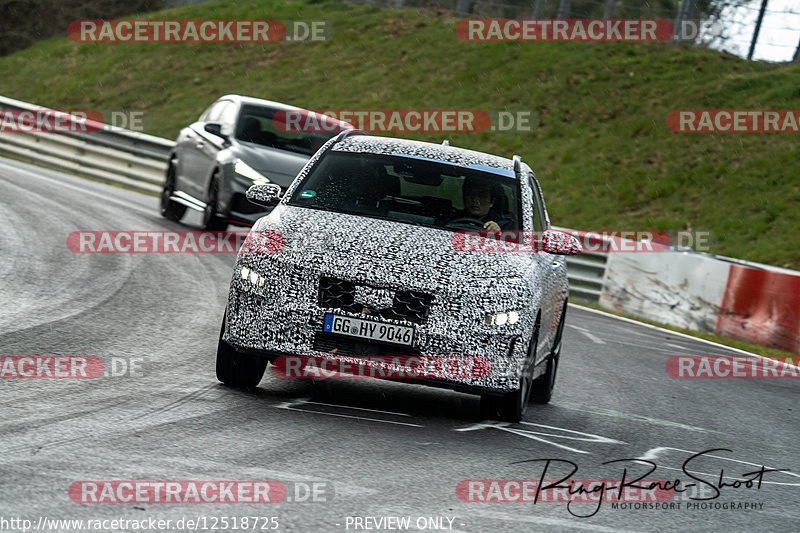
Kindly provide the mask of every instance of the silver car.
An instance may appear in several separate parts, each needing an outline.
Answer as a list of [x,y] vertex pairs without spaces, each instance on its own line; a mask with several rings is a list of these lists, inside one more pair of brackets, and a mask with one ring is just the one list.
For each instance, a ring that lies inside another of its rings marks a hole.
[[224,230],[229,223],[250,226],[259,218],[268,212],[269,208],[254,205],[246,200],[245,194],[250,185],[273,183],[285,190],[313,154],[328,140],[342,130],[353,128],[349,124],[324,116],[326,129],[314,131],[293,131],[292,124],[286,125],[286,113],[316,115],[310,111],[271,101],[236,95],[227,95],[220,98],[201,114],[197,121],[181,130],[169,159],[169,164],[161,196],[161,214],[170,220],[179,221],[188,208],[202,212],[204,230]]

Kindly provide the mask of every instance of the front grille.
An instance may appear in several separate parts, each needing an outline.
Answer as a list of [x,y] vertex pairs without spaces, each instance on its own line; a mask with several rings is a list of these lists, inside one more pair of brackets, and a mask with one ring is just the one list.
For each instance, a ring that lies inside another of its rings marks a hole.
[[385,357],[400,356],[420,356],[419,350],[410,346],[398,346],[375,343],[367,340],[354,339],[323,333],[315,333],[313,341],[313,350],[339,356],[360,357],[364,357],[381,356]]
[[337,308],[345,310],[354,311],[355,284],[351,282],[328,277],[320,278],[319,301],[320,307],[333,308]]
[[[380,318],[403,320],[418,324],[422,323],[427,319],[433,296],[417,291],[396,291],[393,300],[391,307],[380,310],[372,310],[369,316]],[[355,313],[361,313],[364,306],[355,302],[356,283],[331,277],[321,277],[318,302],[321,307],[339,309]]]

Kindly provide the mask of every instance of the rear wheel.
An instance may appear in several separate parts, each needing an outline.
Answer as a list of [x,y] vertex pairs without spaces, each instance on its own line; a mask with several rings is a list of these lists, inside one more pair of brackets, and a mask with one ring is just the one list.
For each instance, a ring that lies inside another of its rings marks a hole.
[[206,205],[203,214],[203,229],[210,231],[218,231],[225,230],[228,225],[227,220],[219,216],[218,209],[219,192],[220,184],[216,173],[212,178]]
[[229,344],[222,339],[225,329],[226,316],[224,316],[218,344],[216,363],[216,371],[217,379],[224,384],[236,387],[256,387],[261,380],[268,364],[267,358],[238,352]]
[[532,365],[535,359],[539,328],[537,324],[531,343],[527,359],[520,380],[519,388],[514,391],[499,396],[487,395],[481,396],[481,418],[496,419],[511,422],[519,422],[522,418],[528,405],[533,385],[532,380],[532,368],[527,368],[528,364]]
[[160,208],[162,216],[170,220],[176,221],[180,221],[186,210],[186,206],[174,202],[171,198],[175,191],[176,173],[176,160],[172,159],[169,164],[164,184],[161,195]]

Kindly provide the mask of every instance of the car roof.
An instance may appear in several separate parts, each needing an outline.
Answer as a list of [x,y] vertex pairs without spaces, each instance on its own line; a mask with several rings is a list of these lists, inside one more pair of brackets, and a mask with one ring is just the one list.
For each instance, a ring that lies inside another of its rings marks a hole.
[[366,135],[347,135],[332,147],[334,151],[370,153],[401,156],[434,161],[486,171],[510,177],[516,177],[514,170],[514,160],[468,149],[414,140]]
[[251,104],[271,107],[288,110],[295,110],[302,109],[295,106],[269,100],[234,94],[228,94],[218,98],[217,101],[226,99],[240,102],[244,104]]
[[[234,94],[227,94],[217,99],[217,101],[225,99],[231,100],[243,104],[247,104],[273,108],[274,109],[285,111],[306,111],[317,114],[315,111],[302,108],[282,103],[264,99]],[[338,120],[333,117],[329,117],[328,120],[332,122],[338,122],[346,125],[352,128],[352,125],[346,122]]]

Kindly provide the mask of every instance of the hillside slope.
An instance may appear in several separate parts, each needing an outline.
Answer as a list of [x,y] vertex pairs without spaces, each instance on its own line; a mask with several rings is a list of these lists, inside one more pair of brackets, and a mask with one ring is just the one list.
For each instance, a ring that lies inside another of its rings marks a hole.
[[[674,109],[800,109],[800,66],[749,62],[712,51],[667,44],[593,43],[472,43],[459,41],[454,30],[457,18],[447,13],[386,10],[329,3],[258,1],[203,4],[149,14],[140,18],[328,20],[334,27],[334,38],[320,43],[220,44],[78,44],[66,38],[48,40],[0,60],[0,94],[60,109],[144,109],[150,114],[148,133],[174,138],[181,126],[192,122],[209,103],[224,93],[238,93],[276,100],[314,109],[437,109],[533,110],[539,114],[540,127],[529,133],[465,133],[448,135],[453,144],[509,156],[516,152],[532,164],[542,183],[554,224],[585,229],[647,229],[712,231],[712,252],[800,269],[800,189],[797,133],[700,134],[674,133],[667,128],[666,117]],[[443,134],[404,135],[440,142]]]

